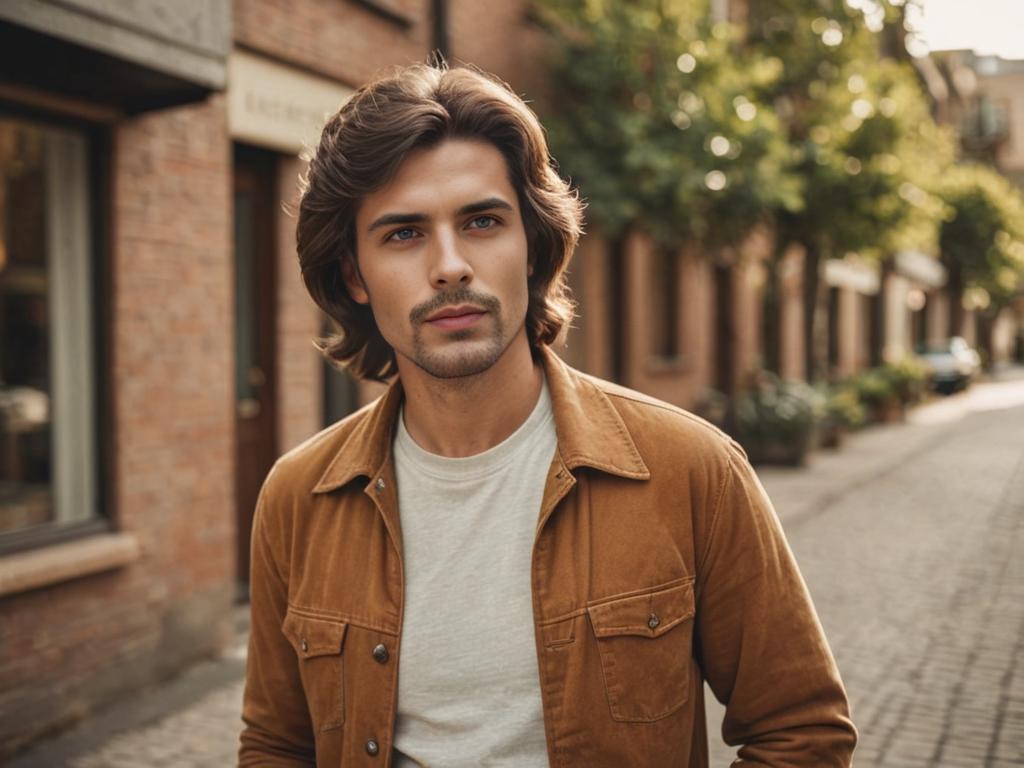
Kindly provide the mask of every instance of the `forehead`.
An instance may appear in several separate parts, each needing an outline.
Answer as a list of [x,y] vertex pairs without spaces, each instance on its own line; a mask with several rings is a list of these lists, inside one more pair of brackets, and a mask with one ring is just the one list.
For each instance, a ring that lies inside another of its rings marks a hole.
[[357,225],[361,230],[378,216],[389,213],[415,213],[436,216],[456,209],[466,204],[490,197],[498,197],[518,208],[516,194],[505,158],[497,147],[485,141],[469,139],[447,139],[435,146],[411,151],[389,183],[364,198],[357,213]]

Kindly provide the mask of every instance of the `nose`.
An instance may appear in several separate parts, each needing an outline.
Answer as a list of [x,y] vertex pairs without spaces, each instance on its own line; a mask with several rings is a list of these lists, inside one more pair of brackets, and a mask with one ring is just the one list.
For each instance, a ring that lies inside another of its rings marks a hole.
[[472,281],[473,275],[472,267],[469,262],[460,251],[458,240],[455,233],[445,228],[438,230],[431,245],[430,282],[435,289],[450,289],[467,285]]

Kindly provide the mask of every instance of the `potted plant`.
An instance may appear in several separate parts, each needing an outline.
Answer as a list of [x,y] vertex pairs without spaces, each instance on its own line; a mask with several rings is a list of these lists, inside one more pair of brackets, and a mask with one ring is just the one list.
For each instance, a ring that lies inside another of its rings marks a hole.
[[887,363],[881,368],[889,379],[896,394],[904,405],[917,403],[923,398],[929,374],[928,368],[923,362],[916,358],[909,356],[897,361]]
[[702,393],[694,407],[694,413],[720,429],[728,431],[729,410],[730,402],[727,395],[715,389],[707,388]]
[[904,406],[891,378],[881,366],[864,372],[854,378],[852,383],[858,395],[858,399],[867,407],[872,422],[890,423],[904,420]]
[[822,394],[824,401],[824,412],[819,425],[819,443],[822,447],[839,448],[846,433],[863,425],[866,418],[866,413],[856,388],[849,383],[842,383],[828,387]]
[[769,372],[759,372],[752,378],[752,387],[737,400],[735,412],[737,437],[754,463],[775,463],[795,466],[803,464],[809,450],[823,403],[813,388],[803,382],[783,380]]

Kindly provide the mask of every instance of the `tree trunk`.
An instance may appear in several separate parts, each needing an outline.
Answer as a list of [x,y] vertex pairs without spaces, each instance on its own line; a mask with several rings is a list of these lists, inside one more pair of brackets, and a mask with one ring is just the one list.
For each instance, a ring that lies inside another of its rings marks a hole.
[[734,315],[733,270],[731,265],[715,263],[712,270],[715,301],[715,366],[714,385],[717,390],[724,393],[730,397],[734,397],[739,389],[734,366],[736,342],[736,331]]
[[781,252],[776,250],[765,263],[767,271],[765,283],[765,289],[762,304],[762,331],[763,365],[766,370],[779,374],[781,370],[781,291],[779,275],[779,266],[781,259]]
[[820,295],[822,282],[820,278],[821,266],[821,253],[817,246],[804,242],[805,255],[803,283],[804,324],[805,379],[809,382],[815,382],[822,374],[823,366],[821,362],[819,330],[820,318]]
[[947,287],[949,298],[949,336],[962,336],[964,316],[963,302],[964,286],[962,270],[958,262],[947,263],[948,276]]
[[1002,310],[998,310],[994,313],[987,310],[976,312],[977,332],[977,343],[981,356],[984,369],[990,372],[994,363],[994,334],[997,321]]
[[871,333],[869,354],[870,366],[875,367],[880,366],[884,361],[884,352],[886,343],[888,318],[887,314],[886,285],[894,267],[894,260],[891,255],[883,259],[879,266],[879,289],[877,295],[872,297],[871,306],[872,315],[871,324]]

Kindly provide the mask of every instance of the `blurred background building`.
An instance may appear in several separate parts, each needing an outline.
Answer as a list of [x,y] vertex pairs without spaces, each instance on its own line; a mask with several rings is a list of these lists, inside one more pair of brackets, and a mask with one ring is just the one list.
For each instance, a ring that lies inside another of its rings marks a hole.
[[382,67],[425,60],[434,48],[479,64],[528,90],[531,61],[519,3],[421,0],[302,0],[285,4],[262,0],[197,0],[185,3],[38,0],[0,7],[0,442],[0,752],[10,751],[114,698],[173,673],[222,647],[232,632],[230,609],[245,591],[252,506],[261,481],[275,457],[354,408],[359,395],[346,375],[327,371],[310,340],[324,330],[323,319],[304,293],[294,253],[294,222],[285,209],[295,198],[302,153],[327,115]]
[[[541,15],[523,0],[194,0],[188,3],[27,0],[0,5],[0,753],[11,752],[100,706],[219,651],[232,635],[232,607],[245,598],[252,511],[259,485],[275,458],[377,394],[325,365],[310,341],[328,328],[303,288],[296,261],[292,215],[304,148],[315,143],[324,118],[382,68],[426,60],[434,50],[495,73],[532,99],[545,120],[558,102]],[[854,252],[813,263],[799,246],[779,251],[774,226],[763,222],[726,246],[670,245],[642,222],[613,235],[607,221],[593,213],[570,275],[581,313],[562,353],[573,365],[691,409],[741,394],[751,373],[767,366],[787,379],[846,378],[910,354],[918,345],[959,335],[978,341],[974,308],[953,312],[947,270],[935,253],[902,248],[873,261]],[[994,164],[1019,184],[1024,180],[1024,64],[949,52],[919,66],[937,120],[959,127],[964,154]],[[1024,359],[1024,303],[1019,298],[996,321],[990,362]],[[752,11],[743,0],[710,3],[710,21],[747,22]]]

